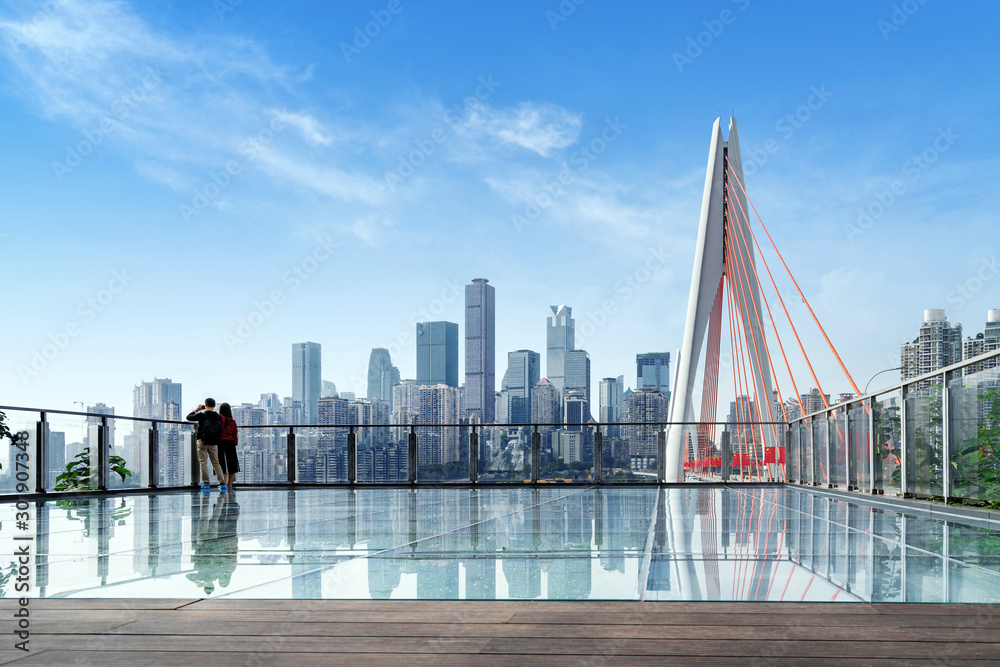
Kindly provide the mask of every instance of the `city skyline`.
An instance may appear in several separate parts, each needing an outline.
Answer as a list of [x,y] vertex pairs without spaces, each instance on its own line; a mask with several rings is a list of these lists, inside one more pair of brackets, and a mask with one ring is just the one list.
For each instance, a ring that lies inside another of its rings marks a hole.
[[[538,318],[553,302],[573,305],[578,347],[590,352],[593,379],[630,374],[634,353],[676,351],[683,326],[710,123],[731,111],[740,121],[747,189],[857,383],[898,364],[899,345],[910,340],[924,308],[941,308],[973,335],[996,302],[995,216],[982,179],[992,163],[997,94],[991,87],[992,19],[1000,10],[987,2],[948,7],[924,4],[897,22],[890,7],[853,1],[825,7],[738,1],[713,8],[638,3],[622,8],[583,4],[569,16],[527,2],[471,8],[461,17],[437,7],[406,6],[369,46],[344,55],[370,9],[346,6],[261,7],[243,3],[220,16],[203,3],[181,1],[161,10],[125,1],[11,6],[0,12],[5,104],[0,120],[10,140],[0,162],[8,186],[0,231],[7,309],[17,321],[1,338],[0,403],[61,409],[103,401],[126,413],[135,384],[166,376],[185,385],[185,412],[207,395],[252,401],[263,392],[288,396],[287,346],[309,339],[328,349],[323,375],[341,391],[364,395],[370,349],[386,347],[405,378],[416,378],[414,324],[429,321],[463,322],[462,285],[484,275],[497,287],[496,357],[517,349],[547,350]],[[781,285],[810,351],[825,345],[790,286]],[[835,359],[813,359],[825,393],[847,391]]]

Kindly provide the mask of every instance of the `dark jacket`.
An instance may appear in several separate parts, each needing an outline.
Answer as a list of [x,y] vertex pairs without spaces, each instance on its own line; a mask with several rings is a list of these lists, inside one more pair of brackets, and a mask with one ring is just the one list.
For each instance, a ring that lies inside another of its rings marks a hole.
[[[202,411],[194,411],[187,415],[186,420],[198,423],[196,439],[200,440],[204,440],[205,430],[205,421],[211,419],[216,420],[220,420],[223,418],[215,411],[204,410]],[[217,443],[208,443],[211,444],[219,444]]]

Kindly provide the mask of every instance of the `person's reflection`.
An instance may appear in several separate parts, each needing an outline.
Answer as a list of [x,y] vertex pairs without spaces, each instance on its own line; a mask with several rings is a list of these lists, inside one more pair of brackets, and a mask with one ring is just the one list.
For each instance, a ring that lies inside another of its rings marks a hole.
[[203,589],[206,595],[211,595],[215,588],[216,580],[223,589],[228,586],[237,564],[239,506],[233,493],[220,494],[213,508],[210,508],[212,496],[200,494],[195,501],[192,522],[192,538],[193,548],[192,563],[195,570],[186,576]]

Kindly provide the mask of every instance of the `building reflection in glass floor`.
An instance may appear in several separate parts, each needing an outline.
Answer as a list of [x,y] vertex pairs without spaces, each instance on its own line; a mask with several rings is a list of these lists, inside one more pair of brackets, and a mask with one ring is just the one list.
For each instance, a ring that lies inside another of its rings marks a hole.
[[[690,488],[608,487],[404,488],[238,490],[229,494],[182,492],[54,502],[31,508],[29,536],[34,538],[33,594],[48,597],[213,597],[305,599],[544,599],[864,601],[893,602],[1000,602],[1000,532],[985,527],[881,509],[795,488]],[[0,505],[0,550],[14,554],[15,506]],[[15,595],[11,566],[0,557],[0,586],[5,596]]]

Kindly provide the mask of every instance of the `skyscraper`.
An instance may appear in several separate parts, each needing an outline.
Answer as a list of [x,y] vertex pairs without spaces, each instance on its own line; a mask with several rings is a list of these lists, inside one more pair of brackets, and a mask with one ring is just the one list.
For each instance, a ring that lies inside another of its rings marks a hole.
[[310,342],[292,344],[293,383],[292,399],[302,402],[304,423],[309,424],[317,424],[317,402],[321,394],[322,385],[321,374],[321,344]]
[[490,423],[494,422],[495,398],[495,289],[489,285],[487,279],[477,278],[465,287],[465,413],[469,418],[476,417],[482,423]]
[[389,351],[385,348],[373,348],[370,357],[368,369],[368,386],[367,397],[384,401],[391,404],[392,398],[392,387],[399,383],[400,375],[397,367],[392,365]]
[[422,385],[444,384],[453,387],[458,388],[458,366],[459,332],[458,324],[444,321],[418,322],[416,326],[417,366],[417,382]]
[[508,366],[501,383],[501,390],[507,394],[506,401],[508,412],[503,423],[528,423],[531,419],[531,390],[538,382],[540,378],[540,354],[530,350],[518,350],[508,353]]
[[570,431],[582,431],[584,427],[580,425],[590,420],[590,412],[588,402],[583,389],[576,387],[567,387],[564,398],[564,409],[566,429]]
[[558,424],[561,420],[561,410],[560,391],[544,377],[533,388],[531,399],[531,422],[538,424]]
[[[430,426],[425,428],[417,429],[417,452],[418,466],[442,464],[460,460],[459,442],[459,429],[455,427]],[[421,386],[419,390],[420,400],[420,413],[419,422],[423,424],[456,424],[458,420],[458,390],[442,384],[432,386]]]
[[591,361],[588,353],[584,350],[569,350],[564,357],[564,393],[575,388],[583,390],[588,408],[587,419],[590,419],[589,408],[591,401]]
[[[624,390],[624,375],[616,378],[610,377],[601,379],[599,389],[599,414],[598,421],[607,424],[616,424],[621,422],[623,412]],[[615,426],[604,429],[608,435],[618,437],[620,428]]]
[[[989,309],[983,334],[978,334],[976,338],[963,341],[963,355],[966,360],[982,354],[1000,349],[1000,309]],[[964,375],[971,375],[980,371],[996,367],[998,361],[995,357],[987,361],[970,365],[964,370]]]
[[637,377],[637,388],[650,387],[658,389],[666,397],[670,397],[670,375],[669,371],[670,353],[641,353],[636,355]]
[[917,337],[913,342],[902,344],[900,352],[901,381],[962,361],[962,325],[948,323],[944,309],[926,309],[924,313],[924,320],[919,328]]
[[571,307],[564,305],[550,306],[547,322],[547,344],[546,377],[560,392],[565,388],[564,377],[564,361],[566,353],[575,349],[575,322],[571,315],[572,311]]
[[[153,382],[142,382],[133,389],[133,416],[148,419],[181,420],[186,413],[182,413],[182,383],[175,383],[169,378],[160,379],[154,378]],[[182,452],[187,443],[178,425],[162,424],[158,426],[159,450],[159,484],[168,485],[181,485],[184,476]],[[141,442],[141,434],[137,437],[136,442]]]
[[[626,397],[624,404],[623,422],[627,424],[640,424],[652,422],[664,422],[668,420],[668,399],[659,389],[652,387],[641,387],[629,393]],[[658,434],[664,427],[656,425],[637,425],[624,427],[628,443],[629,452],[630,456],[649,457],[655,457],[657,453],[657,442]]]

